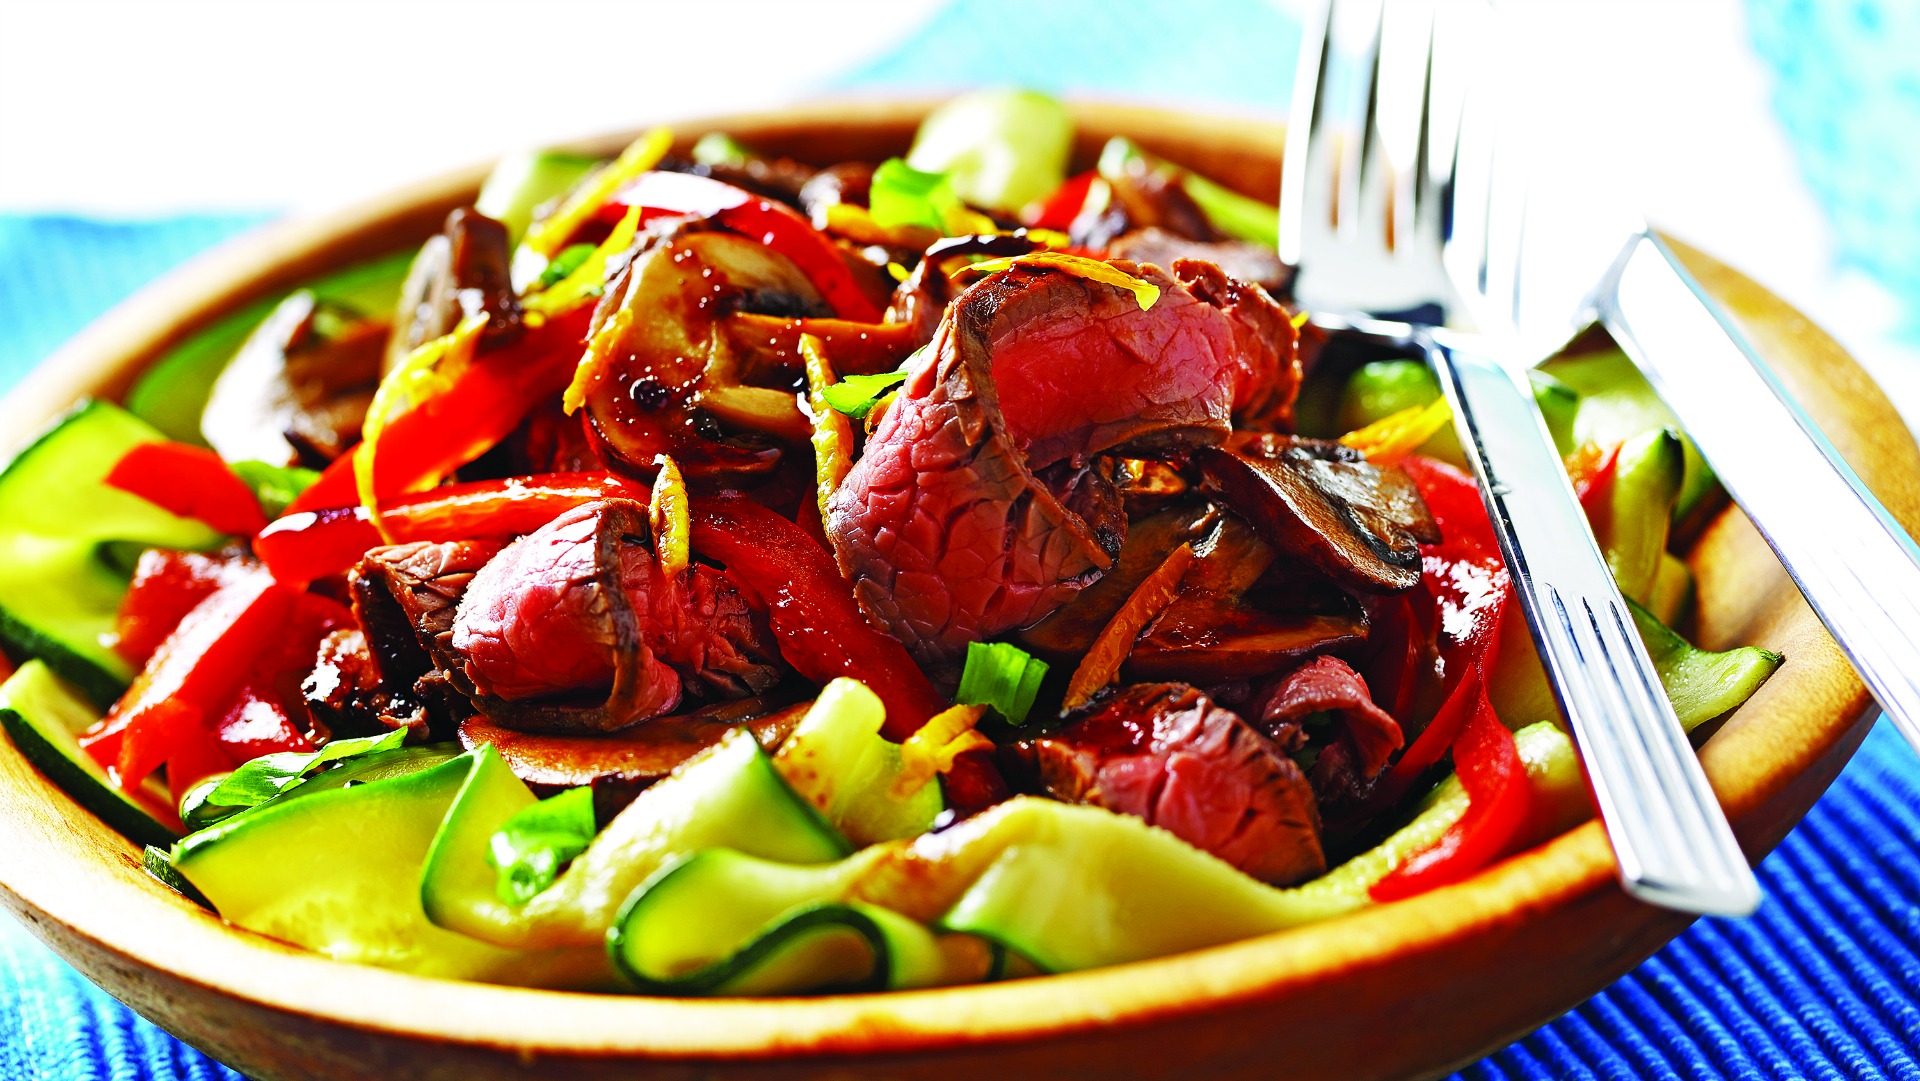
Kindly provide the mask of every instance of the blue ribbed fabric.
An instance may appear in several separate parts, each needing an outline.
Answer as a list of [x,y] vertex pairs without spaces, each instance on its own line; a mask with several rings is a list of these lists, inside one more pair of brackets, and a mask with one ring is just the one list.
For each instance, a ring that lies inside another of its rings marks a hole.
[[[1767,901],[1748,922],[1705,920],[1592,1001],[1455,1076],[1476,1081],[1584,1081],[1920,1078],[1920,760],[1883,724],[1808,818],[1760,868]],[[940,88],[983,82],[1016,82],[1054,90],[1273,108],[1285,102],[1299,26],[1276,7],[1256,0],[1141,0],[1121,5],[1099,0],[956,0],[890,53],[835,82],[841,89]],[[66,218],[0,216],[0,390],[135,285],[258,218],[231,215],[116,224]],[[215,1081],[239,1076],[157,1030],[88,984],[9,921],[0,918],[0,1081]],[[1784,113],[1808,67],[1778,23],[1819,18],[1829,39],[1852,26],[1886,26],[1879,0],[1831,7],[1795,0],[1752,0],[1755,39],[1781,72]],[[1788,121],[1806,156],[1846,149],[1813,118],[1834,115],[1823,106]],[[1849,231],[1849,243],[1891,245],[1895,232]],[[1888,250],[1878,265],[1895,277],[1914,253]],[[1911,108],[1920,79],[1912,79],[1888,107]],[[1837,187],[1846,175],[1823,163],[1813,167]],[[1829,57],[1812,66],[1831,73],[1846,67]],[[1857,210],[1877,187],[1854,192]]]

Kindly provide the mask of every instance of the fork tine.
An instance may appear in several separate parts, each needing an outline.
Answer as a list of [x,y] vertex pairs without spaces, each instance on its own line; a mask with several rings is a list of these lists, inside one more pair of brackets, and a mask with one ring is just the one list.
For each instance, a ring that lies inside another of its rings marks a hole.
[[1323,0],[1304,22],[1302,49],[1295,77],[1283,155],[1279,213],[1279,258],[1288,265],[1300,264],[1308,209],[1315,139],[1325,141],[1328,132],[1322,117],[1328,105],[1325,88],[1332,51],[1332,0]]
[[1488,12],[1476,5],[1448,5],[1445,27],[1435,29],[1447,38],[1443,52],[1458,65],[1447,77],[1460,76],[1458,116],[1451,166],[1450,228],[1446,232],[1443,260],[1481,330],[1505,333],[1520,324],[1522,264],[1527,228],[1528,161],[1523,140],[1508,130],[1503,90],[1480,50],[1490,29],[1485,19]]
[[[1399,250],[1418,230],[1416,218],[1426,126],[1433,0],[1385,0],[1381,8],[1372,84],[1373,111],[1369,118],[1368,169],[1383,174],[1376,183],[1362,186],[1372,205],[1384,212],[1380,232],[1390,250]],[[1371,202],[1375,187],[1381,188],[1379,202]]]

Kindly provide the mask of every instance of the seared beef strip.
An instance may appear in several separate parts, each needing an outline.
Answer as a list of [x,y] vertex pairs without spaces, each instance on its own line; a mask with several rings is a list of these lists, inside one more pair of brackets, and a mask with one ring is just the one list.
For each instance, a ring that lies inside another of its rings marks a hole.
[[1158,455],[1224,441],[1237,405],[1267,399],[1277,350],[1243,354],[1234,311],[1209,304],[1157,268],[1120,262],[1118,269],[1144,277],[1162,289],[1157,304],[1143,311],[1132,292],[1065,273],[1020,266],[988,276],[956,298],[846,480],[830,500],[826,526],[841,565],[870,619],[894,633],[936,681],[954,681],[967,644],[1033,623],[1058,607],[1111,566],[1116,549],[1036,474],[1047,466],[1108,452]]
[[1333,657],[1322,655],[1274,681],[1257,696],[1254,716],[1271,738],[1291,751],[1304,745],[1309,736],[1304,724],[1314,714],[1332,714],[1326,719],[1339,726],[1327,743],[1320,749],[1309,771],[1309,779],[1322,806],[1362,797],[1396,751],[1402,747],[1405,739],[1397,721],[1374,703],[1365,680],[1344,662]]
[[[660,573],[644,544],[650,530],[643,505],[611,498],[582,505],[508,547],[474,544],[415,544],[376,549],[357,572],[369,634],[394,658],[381,663],[404,674],[417,671],[429,694],[436,676],[458,690],[478,711],[501,725],[527,731],[586,732],[618,729],[673,709],[688,691],[706,696],[737,697],[766,690],[781,672],[769,631],[720,570],[698,564],[676,579]],[[414,633],[410,642],[379,631],[397,620]]]
[[1141,684],[1107,692],[1072,715],[1063,730],[1016,745],[1015,752],[1032,769],[1044,791],[1056,798],[1137,816],[1267,882],[1285,885],[1317,875],[1325,869],[1314,797],[1298,766],[1267,737],[1195,688],[1182,684]]
[[410,694],[423,705],[436,735],[471,712],[470,703],[449,682],[444,658],[456,607],[475,573],[503,547],[494,541],[418,542],[370,550],[352,573],[353,611],[365,634],[381,687]]
[[1235,240],[1196,241],[1156,226],[1135,230],[1117,238],[1105,248],[1109,256],[1170,267],[1177,261],[1201,261],[1213,264],[1230,277],[1258,285],[1271,294],[1282,295],[1290,283],[1292,272],[1279,259],[1274,250]]
[[[351,627],[334,631],[321,641],[315,665],[302,682],[301,691],[313,724],[306,733],[316,745],[332,739],[372,735],[393,728],[427,726],[429,713],[412,692],[411,681],[395,686],[384,680],[363,631]],[[401,628],[410,637],[411,629]]]
[[1291,431],[1294,423],[1294,406],[1303,378],[1298,351],[1299,331],[1290,314],[1263,289],[1225,273],[1221,267],[1201,259],[1175,259],[1170,268],[1174,276],[1196,296],[1226,313],[1233,331],[1235,351],[1245,368],[1241,385],[1247,390],[1234,401],[1236,428]]

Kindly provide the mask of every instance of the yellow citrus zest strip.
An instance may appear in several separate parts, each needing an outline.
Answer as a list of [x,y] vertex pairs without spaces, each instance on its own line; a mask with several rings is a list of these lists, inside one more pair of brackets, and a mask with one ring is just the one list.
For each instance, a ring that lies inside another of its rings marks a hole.
[[573,235],[616,191],[634,178],[658,164],[671,146],[672,134],[668,127],[656,127],[629,144],[615,160],[597,171],[571,194],[555,212],[530,227],[524,241],[529,248],[550,259],[561,250]]
[[[626,329],[634,323],[634,311],[627,306],[615,310],[593,335],[574,370],[574,376],[561,397],[561,408],[570,418],[585,403],[589,392],[612,356],[612,350],[626,334]],[[623,252],[634,242],[634,234],[639,226],[639,207],[633,207],[607,235],[607,239],[569,276],[533,300],[553,299],[553,307],[571,304],[558,294],[577,278],[582,282],[574,292],[574,300],[583,300],[599,287],[607,272],[607,261],[614,253]]]
[[1339,443],[1360,451],[1374,465],[1391,465],[1414,451],[1449,423],[1452,417],[1451,408],[1443,397],[1423,406],[1410,406],[1340,437]]
[[598,296],[604,283],[606,268],[612,257],[626,250],[637,234],[642,207],[631,207],[609,234],[574,271],[545,290],[531,295],[522,302],[528,313],[542,316],[557,315],[588,299]]
[[1290,322],[1293,328],[1297,331],[1301,329],[1309,322],[1311,317],[1310,312],[1303,309],[1297,313],[1291,318]]
[[1094,693],[1114,680],[1140,633],[1172,602],[1194,557],[1191,545],[1184,542],[1169,554],[1156,569],[1139,583],[1105,626],[1073,673],[1063,703],[1065,709],[1075,709],[1090,699]]
[[680,468],[669,455],[661,454],[655,460],[658,472],[650,492],[649,520],[653,536],[655,557],[661,571],[668,576],[676,576],[685,571],[690,561],[690,521],[689,496]]
[[1142,311],[1149,310],[1159,298],[1160,289],[1151,283],[1123,272],[1104,262],[1086,257],[1057,252],[1037,252],[1019,256],[988,260],[973,265],[970,269],[985,274],[996,273],[1016,266],[1057,270],[1090,280],[1128,290],[1133,293]]
[[[381,381],[368,408],[362,431],[362,445],[355,455],[354,467],[357,492],[383,538],[390,540],[379,512],[374,463],[383,432],[394,420],[451,388],[470,365],[480,336],[490,320],[486,313],[475,313],[467,317],[450,333],[423,343]],[[426,484],[436,483],[441,478],[427,478]]]
[[889,791],[894,799],[907,799],[938,774],[950,771],[957,757],[971,750],[993,747],[993,743],[974,729],[988,708],[983,705],[956,705],[932,717],[901,745],[902,770]]
[[801,334],[798,341],[798,349],[804,361],[807,380],[807,403],[812,422],[811,444],[815,453],[817,498],[819,509],[824,521],[830,498],[851,471],[853,435],[849,418],[830,407],[824,393],[837,379],[823,348],[822,340],[811,334]]
[[905,224],[886,226],[873,219],[870,210],[855,204],[835,203],[825,205],[814,217],[816,227],[827,233],[861,244],[874,244],[922,250],[942,237],[941,231],[922,225]]

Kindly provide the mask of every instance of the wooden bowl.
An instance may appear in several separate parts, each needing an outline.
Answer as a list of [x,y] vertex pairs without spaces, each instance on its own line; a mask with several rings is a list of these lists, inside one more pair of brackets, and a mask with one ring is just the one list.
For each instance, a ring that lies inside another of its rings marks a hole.
[[[732,1078],[1393,1078],[1437,1075],[1501,1045],[1595,994],[1685,928],[1689,918],[1636,903],[1619,891],[1604,833],[1592,822],[1458,886],[1322,924],[1156,961],[1002,984],[897,994],[780,1000],[687,1001],[558,993],[445,982],[339,963],[230,927],[143,875],[135,848],[78,807],[0,740],[0,897],[34,932],[96,983],[172,1033],[257,1078],[445,1077],[468,1081],[564,1072],[569,1077]],[[1705,646],[1755,643],[1786,654],[1785,666],[1705,744],[1701,758],[1750,855],[1757,860],[1787,833],[1837,774],[1867,731],[1870,698],[1746,519],[1729,510],[1707,529],[1694,552]],[[282,292],[319,272],[419,243],[478,188],[479,166],[318,221],[296,221],[238,240],[140,294],[72,342],[0,406],[0,432],[15,442],[81,394],[115,394],[166,348],[242,304]],[[1682,250],[1697,273],[1731,310],[1855,469],[1910,529],[1920,519],[1920,454],[1888,400],[1827,335],[1750,280],[1692,249]],[[1082,160],[1117,132],[1257,196],[1274,197],[1282,131],[1263,122],[1091,105],[1076,108]],[[861,103],[683,124],[682,131],[728,130],[752,145],[821,162],[902,152],[925,106]],[[584,148],[610,153],[626,135]]]

